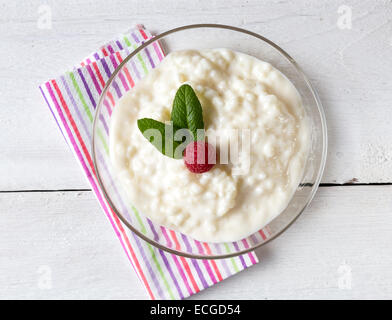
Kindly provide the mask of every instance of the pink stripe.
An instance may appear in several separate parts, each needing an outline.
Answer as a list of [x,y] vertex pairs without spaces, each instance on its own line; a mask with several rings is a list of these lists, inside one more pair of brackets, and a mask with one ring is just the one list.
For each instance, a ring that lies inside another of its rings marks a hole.
[[108,102],[106,98],[105,98],[103,102],[109,114],[110,116],[112,112],[112,111]]
[[[212,270],[208,260],[203,259],[202,261],[207,271],[209,276],[214,284],[218,282],[217,281],[215,277],[215,275]],[[200,254],[204,254],[204,251],[199,241],[195,240],[195,243],[197,247]]]
[[98,83],[97,78],[96,78],[90,65],[87,65],[86,68],[91,78],[96,89],[99,95],[100,93],[101,95],[101,89]]
[[155,51],[158,57],[159,61],[162,61],[163,57],[161,53],[161,51],[158,47],[157,43],[155,42],[154,41],[153,46]]
[[[249,252],[248,255],[250,259],[252,264],[256,264],[257,263],[254,257],[252,252]],[[249,245],[247,241],[245,240],[247,239],[243,239],[242,241],[246,249],[250,248],[249,247]]]
[[[187,279],[183,269],[180,264],[178,260],[176,255],[172,254],[171,253],[171,257],[172,257],[181,276],[189,294],[192,295],[193,293],[191,288],[190,287]],[[172,247],[172,243],[167,233],[165,228],[161,227],[162,232],[167,242],[168,247]]]

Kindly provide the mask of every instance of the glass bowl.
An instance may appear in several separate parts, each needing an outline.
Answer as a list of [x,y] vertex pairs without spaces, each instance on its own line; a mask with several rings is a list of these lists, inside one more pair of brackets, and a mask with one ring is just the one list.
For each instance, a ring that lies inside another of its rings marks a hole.
[[[321,103],[316,92],[307,78],[294,60],[283,50],[273,42],[258,34],[242,29],[230,26],[211,24],[199,24],[180,27],[163,33],[143,43],[123,60],[121,64],[117,67],[106,84],[97,107],[93,127],[93,136],[92,151],[94,164],[99,183],[109,204],[121,220],[130,230],[149,243],[158,248],[177,255],[193,258],[208,259],[228,258],[249,252],[267,243],[281,234],[293,223],[309,204],[314,196],[320,182],[326,159],[327,143],[327,133],[325,117]],[[152,222],[129,203],[123,192],[122,187],[113,171],[108,154],[108,149],[110,132],[107,126],[110,122],[111,110],[120,98],[133,85],[121,85],[131,76],[136,84],[143,76],[137,69],[147,72],[158,65],[160,60],[164,58],[164,54],[172,51],[190,49],[207,49],[210,48],[226,48],[245,53],[270,63],[284,74],[296,87],[300,95],[310,123],[311,128],[310,151],[307,159],[303,176],[290,202],[284,211],[259,231],[239,241],[228,243],[202,243],[182,234]],[[141,61],[150,62],[145,64]]]

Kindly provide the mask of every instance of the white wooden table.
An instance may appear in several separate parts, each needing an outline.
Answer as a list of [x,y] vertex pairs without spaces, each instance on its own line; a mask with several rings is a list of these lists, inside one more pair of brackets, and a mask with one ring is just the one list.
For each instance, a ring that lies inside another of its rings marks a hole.
[[[107,39],[139,22],[156,33],[181,25],[204,22],[230,24],[255,31],[278,43],[299,62],[318,90],[326,111],[330,140],[327,166],[322,185],[311,206],[297,222],[283,235],[257,252],[261,260],[259,264],[195,296],[202,299],[227,298],[249,299],[306,298],[392,298],[392,22],[392,2],[386,0],[346,1],[235,1],[179,1],[175,0],[115,1],[50,1],[40,0],[19,2],[0,0],[1,74],[0,107],[0,298],[97,298],[120,299],[147,298],[144,290],[130,267],[112,231],[53,120],[37,89],[38,84],[61,73]],[[51,26],[44,20],[50,10]]]

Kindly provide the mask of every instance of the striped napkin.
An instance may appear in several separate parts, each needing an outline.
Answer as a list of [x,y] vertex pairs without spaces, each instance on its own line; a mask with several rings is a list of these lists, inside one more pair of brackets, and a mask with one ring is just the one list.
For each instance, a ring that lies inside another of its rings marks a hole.
[[[212,260],[202,260],[186,258],[167,253],[148,244],[131,232],[119,219],[109,206],[98,184],[93,165],[91,153],[92,126],[96,107],[101,93],[107,80],[118,65],[128,54],[152,36],[143,26],[139,25],[133,29],[102,46],[99,50],[86,58],[72,70],[56,78],[43,83],[39,88],[64,137],[82,168],[99,202],[122,246],[133,268],[146,289],[151,299],[183,299],[208,287],[258,262],[256,255],[252,252],[235,258]],[[125,72],[126,79],[120,79],[130,91],[134,84],[133,79],[139,79],[153,68],[157,66],[164,56],[162,48],[157,44],[152,51],[147,49],[140,54],[139,63],[132,66],[132,72]],[[210,250],[209,245],[203,247],[198,243],[199,254]],[[249,245],[244,243],[245,248]]]

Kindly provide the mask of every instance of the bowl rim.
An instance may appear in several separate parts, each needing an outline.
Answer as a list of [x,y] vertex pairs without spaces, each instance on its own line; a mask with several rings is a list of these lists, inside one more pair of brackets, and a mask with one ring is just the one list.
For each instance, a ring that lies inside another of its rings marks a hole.
[[[326,163],[328,142],[326,118],[321,101],[317,92],[305,74],[294,59],[285,51],[272,41],[254,32],[238,27],[221,24],[191,24],[171,29],[153,37],[143,43],[126,57],[115,69],[109,78],[104,87],[100,96],[94,118],[92,132],[93,130],[91,148],[94,168],[98,183],[102,190],[105,198],[113,211],[122,222],[133,232],[139,237],[148,243],[159,249],[172,254],[188,258],[199,259],[224,259],[239,256],[251,252],[277,238],[292,225],[309,205],[315,195],[320,183]],[[206,256],[199,254],[188,253],[169,248],[144,235],[130,224],[127,220],[119,211],[112,201],[105,188],[97,165],[97,159],[95,151],[95,145],[96,141],[95,136],[96,126],[98,122],[99,112],[103,105],[103,98],[111,84],[124,65],[141,51],[152,43],[168,35],[181,31],[200,28],[216,28],[225,29],[242,33],[252,36],[267,43],[274,48],[290,62],[308,86],[315,100],[320,118],[323,144],[319,168],[315,182],[311,185],[312,189],[307,198],[306,203],[302,209],[291,219],[284,228],[263,242],[240,251],[231,253]]]

